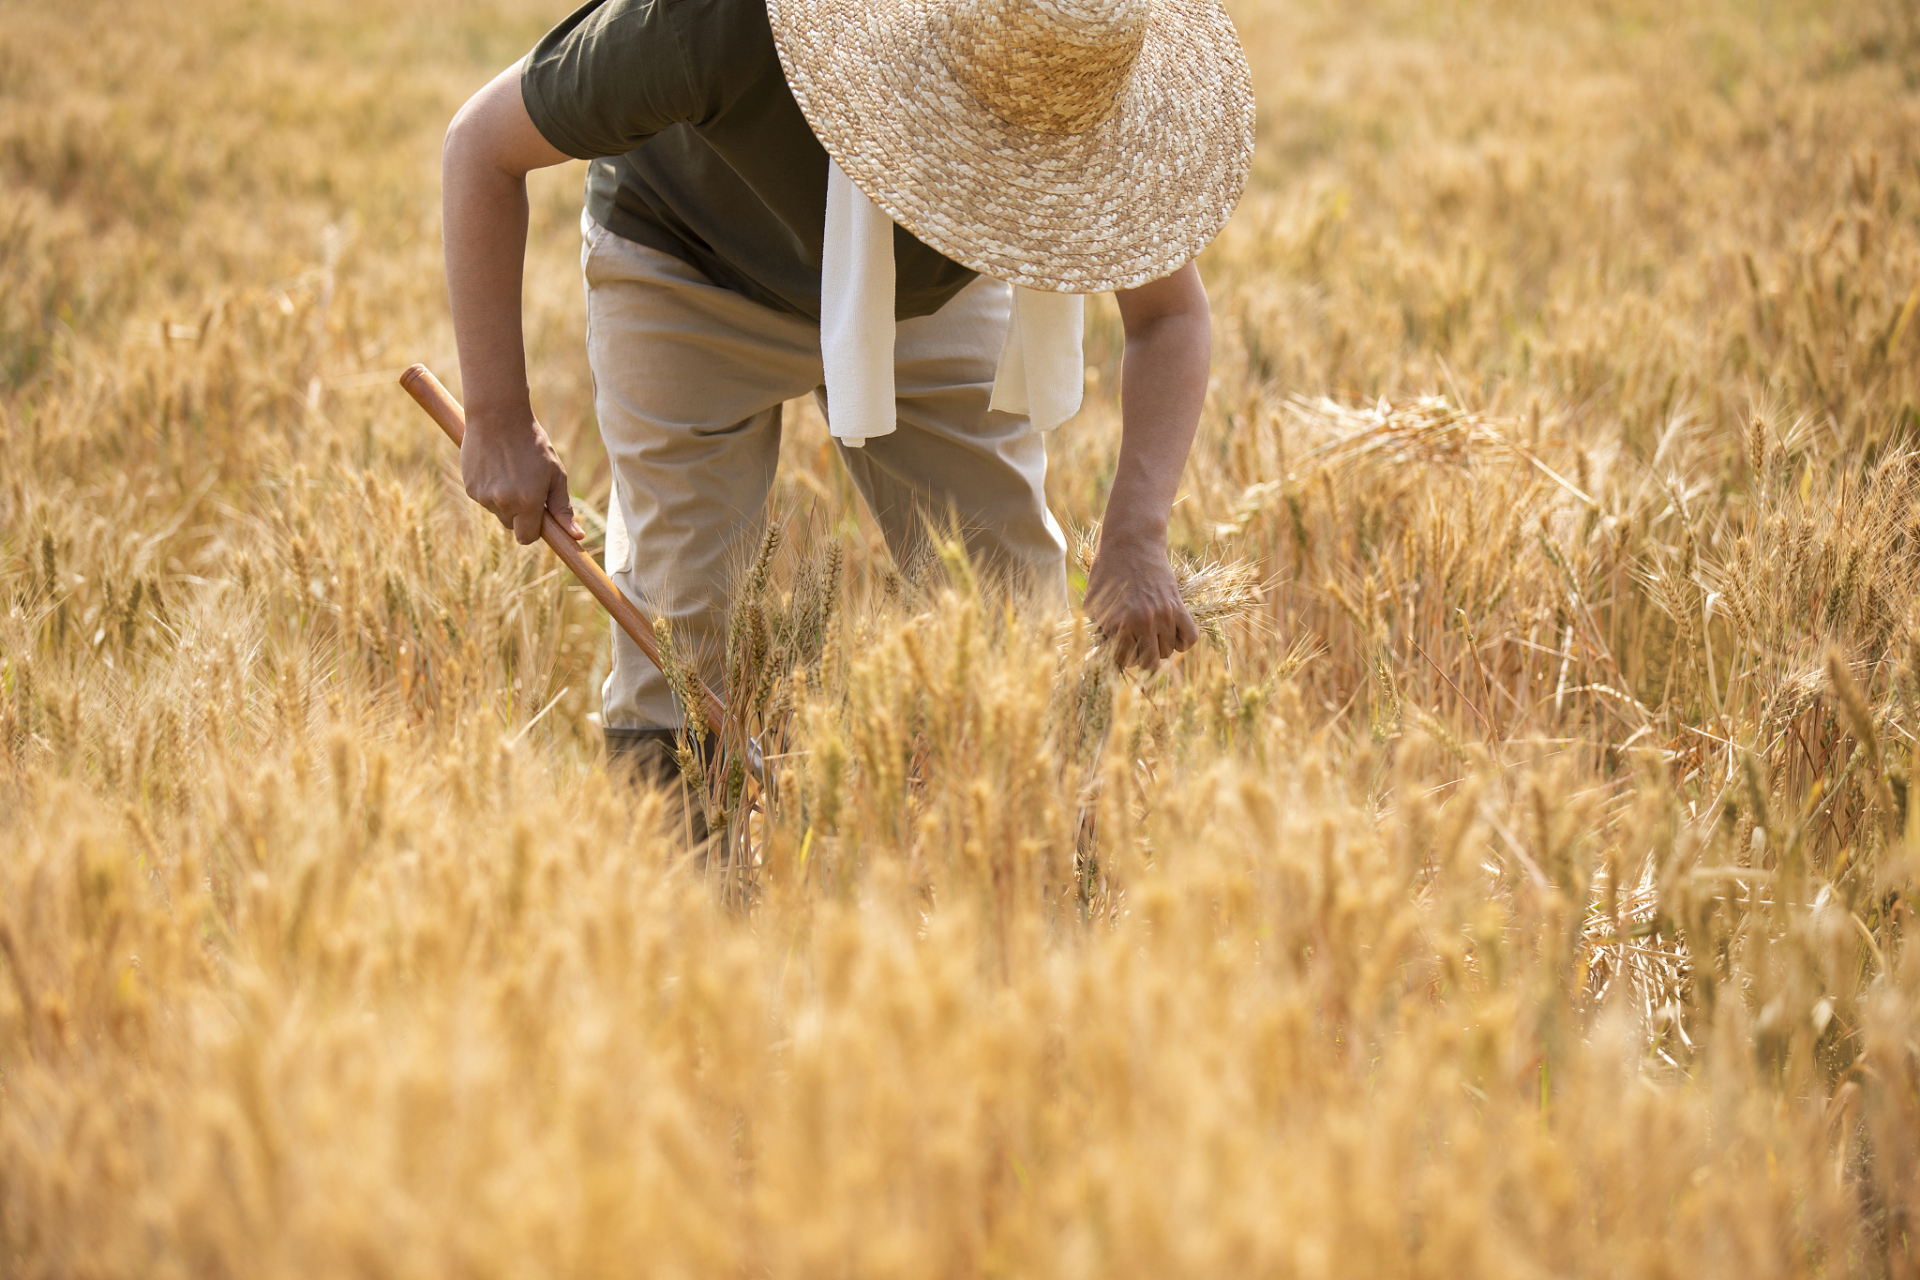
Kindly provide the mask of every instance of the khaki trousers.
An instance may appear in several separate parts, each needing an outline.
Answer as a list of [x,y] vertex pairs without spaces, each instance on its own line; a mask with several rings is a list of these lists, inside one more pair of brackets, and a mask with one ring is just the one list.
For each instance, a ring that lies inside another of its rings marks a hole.
[[[719,689],[729,596],[764,533],[780,443],[782,403],[811,392],[825,405],[818,324],[770,309],[709,281],[690,264],[623,238],[583,217],[583,267],[596,412],[613,473],[606,568],[624,593],[671,627],[677,649],[698,661],[709,685]],[[899,323],[896,340],[897,431],[854,449],[836,447],[897,564],[906,564],[927,545],[929,519],[939,528],[956,518],[974,560],[1055,601],[1065,601],[1064,538],[1044,502],[1044,440],[1025,417],[989,411],[988,402],[1011,307],[1008,285],[982,277],[933,315]],[[612,732],[677,727],[681,719],[664,678],[616,627],[611,672],[603,689],[603,724]]]

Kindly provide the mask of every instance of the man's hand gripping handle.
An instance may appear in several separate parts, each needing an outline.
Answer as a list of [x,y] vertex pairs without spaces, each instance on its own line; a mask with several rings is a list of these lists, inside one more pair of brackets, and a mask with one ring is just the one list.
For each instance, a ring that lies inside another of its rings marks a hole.
[[[541,536],[548,546],[658,669],[666,669],[650,623],[618,588],[604,570],[589,557],[549,510],[542,514]],[[423,364],[414,363],[401,375],[400,384],[459,448],[465,436],[465,414],[461,405]],[[727,723],[725,704],[702,682],[695,681],[703,715],[712,733],[722,733]]]

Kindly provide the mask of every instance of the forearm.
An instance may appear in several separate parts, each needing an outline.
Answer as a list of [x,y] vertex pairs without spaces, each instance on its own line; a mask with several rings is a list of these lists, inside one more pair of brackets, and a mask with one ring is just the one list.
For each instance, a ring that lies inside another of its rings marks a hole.
[[532,421],[521,320],[522,286],[528,225],[527,172],[564,162],[568,157],[548,143],[533,124],[522,101],[518,63],[499,74],[468,101],[449,126],[443,150],[443,230],[449,293],[470,424],[485,430],[522,426]]
[[1165,544],[1169,518],[1195,434],[1206,391],[1210,356],[1209,322],[1205,313],[1182,312],[1159,317],[1127,338],[1122,367],[1122,438],[1118,465],[1103,527],[1113,535]]
[[1097,555],[1087,577],[1087,607],[1113,646],[1114,659],[1124,665],[1149,667],[1192,646],[1199,633],[1180,597],[1166,552],[1169,519],[1204,401],[1210,358],[1210,328],[1207,301],[1197,270],[1190,263],[1167,277],[1116,295],[1126,335],[1122,374],[1122,438],[1118,467],[1105,512]]
[[464,391],[469,410],[485,420],[531,419],[522,326],[522,280],[528,224],[528,206],[525,177],[504,171],[488,159],[475,129],[456,119],[443,150],[443,217],[447,279]]
[[466,399],[467,429],[460,456],[468,494],[501,519],[524,545],[539,536],[545,514],[552,514],[575,539],[584,536],[572,514],[564,467],[531,409],[521,322],[522,284],[528,223],[527,171],[566,159],[541,136],[526,113],[515,66],[494,79],[465,105],[449,128],[443,153],[443,226],[449,294]]

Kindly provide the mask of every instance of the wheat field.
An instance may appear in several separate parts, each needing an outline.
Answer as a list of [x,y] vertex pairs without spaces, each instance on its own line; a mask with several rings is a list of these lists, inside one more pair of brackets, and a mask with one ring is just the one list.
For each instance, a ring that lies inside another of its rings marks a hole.
[[[1920,1276],[1920,805],[1911,802],[1920,684],[1920,19],[1914,0],[1235,0],[1261,107],[1254,188],[1203,263],[1216,323],[1214,381],[1173,530],[1194,593],[1219,604],[1203,645],[1151,678],[1113,673],[1084,624],[1009,613],[957,555],[901,573],[886,557],[807,405],[789,414],[776,528],[736,610],[733,701],[774,760],[764,791],[723,761],[708,782],[713,844],[690,851],[670,801],[608,780],[594,723],[607,623],[540,547],[522,548],[462,496],[452,450],[393,383],[415,358],[454,378],[438,244],[438,143],[451,112],[567,7],[513,0],[0,3],[0,1275],[24,1277]],[[577,164],[537,176],[527,292],[534,399],[592,510],[608,493],[582,345]],[[1052,500],[1066,524],[1097,522],[1116,456],[1119,326],[1109,300],[1089,312],[1089,409],[1053,437]]]

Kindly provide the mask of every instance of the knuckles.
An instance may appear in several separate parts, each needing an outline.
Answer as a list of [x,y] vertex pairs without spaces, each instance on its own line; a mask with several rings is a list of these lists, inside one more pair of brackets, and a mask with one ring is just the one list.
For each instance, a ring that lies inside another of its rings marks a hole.
[[512,514],[544,507],[545,494],[530,495],[503,484],[483,480],[471,482],[466,485],[466,492],[472,500],[491,511]]

